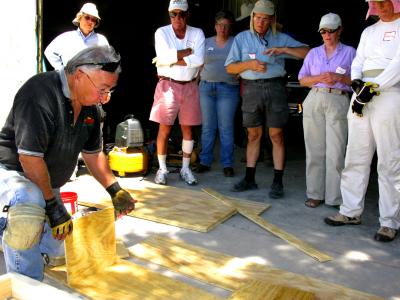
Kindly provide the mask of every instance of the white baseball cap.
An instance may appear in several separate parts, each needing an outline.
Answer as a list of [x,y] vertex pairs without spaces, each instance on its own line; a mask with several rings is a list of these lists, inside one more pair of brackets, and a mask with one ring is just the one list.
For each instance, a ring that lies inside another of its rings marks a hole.
[[318,32],[322,29],[329,29],[334,30],[339,28],[342,24],[340,16],[336,14],[332,13],[325,14],[327,15],[322,16],[319,26]]
[[187,0],[171,0],[169,6],[168,11],[179,10],[183,11],[187,11],[188,9],[188,4]]
[[256,2],[252,11],[254,13],[261,13],[269,15],[274,15],[275,13],[275,7],[272,1],[266,0],[260,0]]

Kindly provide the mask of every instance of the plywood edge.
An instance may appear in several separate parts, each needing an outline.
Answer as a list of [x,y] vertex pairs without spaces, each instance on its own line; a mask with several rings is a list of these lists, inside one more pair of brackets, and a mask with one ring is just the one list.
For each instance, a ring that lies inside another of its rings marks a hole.
[[8,273],[7,273],[0,276],[0,299],[7,299],[11,297],[12,297],[12,275]]
[[[236,206],[239,213],[245,217],[276,236],[284,240],[301,251],[315,259],[320,262],[326,262],[334,259],[329,255],[320,251],[310,244],[302,240],[272,224],[267,221],[261,217],[253,213],[249,210],[245,208]],[[202,189],[207,193],[212,196],[224,203],[229,203],[233,206],[235,206],[235,203],[231,202],[223,195],[211,189]]]
[[334,258],[329,255],[317,249],[312,245],[302,240],[272,224],[267,221],[261,217],[240,209],[239,212],[244,216],[258,225],[263,228],[280,238],[284,240],[301,251],[315,259],[320,262],[326,262],[331,260]]
[[318,299],[314,293],[312,292],[297,288],[281,285],[271,284],[256,280],[253,280],[248,283],[244,285],[239,289],[233,292],[229,299],[230,300],[266,300],[264,299],[273,300],[289,299],[292,300],[314,300]]
[[58,289],[45,283],[38,281],[24,275],[19,274],[17,273],[11,272],[0,276],[0,298],[3,299],[9,299],[7,298],[24,300],[35,299],[41,299],[45,300],[56,299],[58,300],[81,299],[64,291]]

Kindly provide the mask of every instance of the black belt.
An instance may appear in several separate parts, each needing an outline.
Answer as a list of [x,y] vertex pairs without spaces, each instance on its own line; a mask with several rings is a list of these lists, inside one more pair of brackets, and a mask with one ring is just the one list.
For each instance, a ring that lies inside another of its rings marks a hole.
[[243,79],[242,78],[243,82],[250,83],[262,83],[278,81],[282,81],[285,79],[282,77],[273,77],[271,78],[261,79],[257,79],[251,80]]
[[181,81],[177,80],[167,77],[163,76],[159,76],[159,80],[161,81],[162,80],[166,80],[176,83],[184,85],[185,84],[192,82],[196,80],[196,78],[191,79],[193,80],[187,81]]

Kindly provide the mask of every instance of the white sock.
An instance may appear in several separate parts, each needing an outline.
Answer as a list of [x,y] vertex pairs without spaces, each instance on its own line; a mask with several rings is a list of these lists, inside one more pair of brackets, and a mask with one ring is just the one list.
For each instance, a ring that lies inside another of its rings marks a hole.
[[166,154],[164,155],[157,155],[159,164],[159,169],[164,170],[162,171],[167,171],[166,160],[167,155]]
[[189,169],[190,162],[191,158],[189,157],[190,158],[183,157],[182,160],[182,169]]

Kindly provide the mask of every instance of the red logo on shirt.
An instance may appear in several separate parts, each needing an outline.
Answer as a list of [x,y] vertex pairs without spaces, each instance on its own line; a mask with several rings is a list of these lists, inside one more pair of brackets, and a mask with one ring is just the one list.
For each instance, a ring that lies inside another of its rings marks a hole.
[[95,121],[94,120],[92,117],[89,116],[85,118],[87,119],[84,120],[84,124],[90,125],[94,124]]

